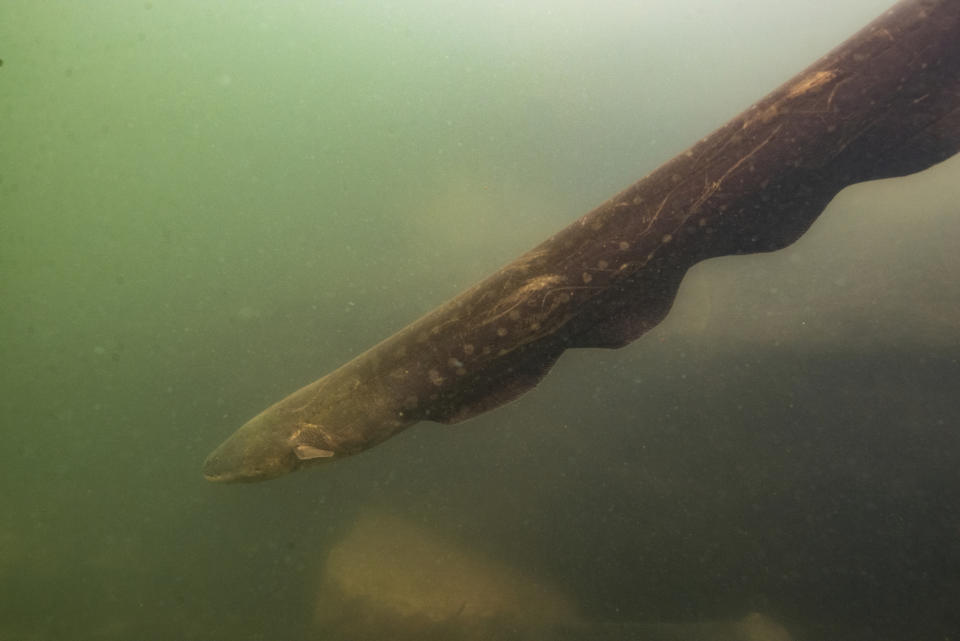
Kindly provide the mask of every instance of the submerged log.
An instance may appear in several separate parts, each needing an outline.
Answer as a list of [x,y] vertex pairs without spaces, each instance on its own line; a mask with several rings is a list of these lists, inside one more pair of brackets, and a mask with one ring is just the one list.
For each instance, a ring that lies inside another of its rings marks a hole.
[[661,321],[668,312],[685,272],[695,263],[715,256],[772,251],[789,245],[802,235],[840,189],[861,181],[905,175],[927,168],[960,151],[960,3],[955,0],[905,0],[768,96],[695,145],[494,274],[331,373],[278,402],[245,424],[207,458],[203,474],[211,481],[259,480],[276,477],[315,461],[333,460],[365,450],[421,420],[455,423],[508,402],[534,387],[566,349],[578,347],[620,347],[634,340]]

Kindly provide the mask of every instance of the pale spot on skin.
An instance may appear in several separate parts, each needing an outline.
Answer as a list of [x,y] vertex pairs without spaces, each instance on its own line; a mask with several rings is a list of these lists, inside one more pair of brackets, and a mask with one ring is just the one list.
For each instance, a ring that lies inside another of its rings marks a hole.
[[471,344],[465,344],[463,347],[464,355],[469,356],[473,355],[474,351],[474,346]]
[[794,85],[786,96],[785,100],[793,99],[801,95],[815,90],[828,83],[838,76],[839,71],[833,70],[822,70],[811,73]]
[[434,369],[429,369],[428,376],[432,384],[437,386],[441,385],[444,381],[444,377],[441,376],[438,370]]
[[509,314],[509,318],[512,320],[519,320],[520,316],[521,316],[520,312],[516,310],[512,310]]
[[619,244],[619,249],[624,251],[628,249],[629,249],[630,245],[629,243],[625,241],[621,241]]
[[452,357],[448,359],[448,364],[450,367],[461,368],[463,367],[463,363],[459,360],[456,358]]
[[592,275],[585,271],[582,275],[582,279],[585,284],[591,283],[592,279]]
[[599,260],[596,266],[600,269],[607,269],[609,263],[605,260]]
[[501,327],[499,328],[498,328],[496,332],[498,336],[502,337],[507,335],[509,331],[505,328]]
[[669,243],[671,242],[673,238],[671,234],[665,234],[662,238],[662,242],[665,243]]

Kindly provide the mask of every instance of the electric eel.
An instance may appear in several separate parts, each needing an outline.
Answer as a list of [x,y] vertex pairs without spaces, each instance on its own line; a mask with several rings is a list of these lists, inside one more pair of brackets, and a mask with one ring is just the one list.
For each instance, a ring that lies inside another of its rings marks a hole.
[[864,181],[905,175],[928,168],[960,151],[960,0],[904,0],[804,71],[693,146],[498,271],[334,371],[276,403],[242,426],[206,458],[202,474],[211,481],[254,481],[277,477],[315,462],[335,460],[364,451],[420,421],[456,423],[509,402],[536,386],[566,349],[582,347],[620,348],[658,324],[669,310],[685,272],[694,264],[710,257],[772,251],[787,246],[802,235],[841,188]]

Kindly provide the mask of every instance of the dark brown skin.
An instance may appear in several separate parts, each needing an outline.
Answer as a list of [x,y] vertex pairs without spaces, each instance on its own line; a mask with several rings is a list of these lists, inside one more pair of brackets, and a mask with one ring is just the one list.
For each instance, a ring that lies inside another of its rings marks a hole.
[[960,151],[960,3],[956,0],[905,0],[829,54],[705,139],[486,279],[333,372],[268,408],[243,426],[208,457],[203,472],[210,481],[252,481],[278,477],[311,462],[333,460],[363,451],[421,420],[454,423],[502,405],[534,387],[565,349],[577,347],[621,347],[638,338],[666,316],[685,272],[697,262],[715,256],[772,251],[787,246],[804,233],[838,191],[855,182],[916,173]]

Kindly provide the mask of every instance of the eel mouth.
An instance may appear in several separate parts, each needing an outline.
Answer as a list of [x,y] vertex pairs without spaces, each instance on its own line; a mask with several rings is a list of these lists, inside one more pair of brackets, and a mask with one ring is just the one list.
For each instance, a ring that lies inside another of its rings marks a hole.
[[202,474],[206,480],[218,483],[253,482],[272,479],[289,473],[300,467],[300,460],[286,439],[274,439],[270,434],[259,431],[254,420],[239,429],[216,448],[206,459],[202,468]]

